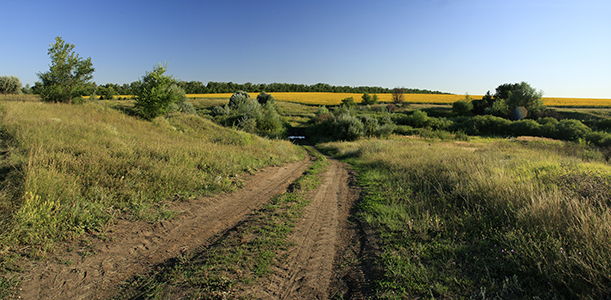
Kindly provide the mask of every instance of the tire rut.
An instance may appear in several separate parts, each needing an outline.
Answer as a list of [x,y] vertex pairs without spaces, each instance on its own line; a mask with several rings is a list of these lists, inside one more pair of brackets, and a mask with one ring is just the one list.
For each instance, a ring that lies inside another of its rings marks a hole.
[[221,232],[234,226],[254,210],[261,207],[277,194],[284,192],[291,183],[303,174],[309,164],[308,159],[280,167],[270,167],[246,179],[245,186],[241,189],[234,192],[197,200],[181,202],[173,205],[171,209],[182,212],[179,216],[170,221],[153,224],[120,220],[107,231],[112,240],[108,241],[96,240],[89,246],[94,254],[82,257],[75,253],[66,251],[56,257],[61,257],[66,261],[73,260],[73,264],[64,264],[48,260],[35,266],[23,279],[20,290],[20,297],[24,299],[100,299],[111,297],[119,284],[135,275],[144,273],[152,267],[197,247],[210,243],[210,239]]
[[348,221],[348,210],[343,208],[352,205],[356,197],[348,185],[348,173],[343,164],[335,160],[330,160],[330,167],[321,177],[322,182],[318,189],[312,194],[312,199],[290,238],[293,245],[275,264],[272,269],[272,273],[251,289],[245,291],[246,296],[264,299],[328,299],[334,275],[334,261],[339,248],[344,246],[340,236],[342,229]]

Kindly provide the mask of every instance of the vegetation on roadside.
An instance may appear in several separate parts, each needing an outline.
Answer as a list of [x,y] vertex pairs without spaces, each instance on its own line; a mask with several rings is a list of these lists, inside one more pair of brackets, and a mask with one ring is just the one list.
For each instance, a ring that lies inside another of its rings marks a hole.
[[603,298],[610,293],[608,271],[611,267],[609,192],[611,188],[611,166],[600,161],[600,155],[593,155],[588,148],[577,148],[560,141],[512,141],[489,139],[476,142],[434,142],[397,137],[387,140],[365,140],[322,144],[321,148],[347,160],[357,168],[359,185],[364,188],[363,199],[358,208],[358,218],[374,232],[380,247],[376,262],[383,270],[373,282],[374,293],[381,298],[431,297],[448,298],[565,298]]
[[119,294],[118,299],[165,298],[173,298],[179,295],[183,298],[203,299],[230,298],[238,297],[234,292],[242,285],[251,283],[260,277],[266,275],[279,252],[289,247],[288,237],[302,214],[302,210],[309,202],[308,194],[320,184],[319,176],[326,168],[328,164],[324,156],[313,149],[308,150],[315,160],[307,171],[295,182],[287,192],[276,197],[263,208],[255,212],[228,234],[221,237],[211,246],[196,252],[186,254],[167,266],[162,267],[149,274],[136,278],[129,282]]
[[134,118],[100,104],[64,105],[29,102],[6,102],[1,104],[0,124],[3,148],[2,157],[2,178],[5,182],[0,190],[0,212],[1,216],[0,253],[23,252],[34,254],[44,253],[58,240],[74,237],[87,232],[93,233],[103,230],[106,223],[117,216],[155,221],[172,215],[164,208],[166,201],[195,197],[231,190],[241,185],[235,176],[244,172],[251,172],[258,168],[297,160],[303,158],[303,151],[288,142],[266,140],[253,135],[224,128],[196,115],[177,113],[148,122]]

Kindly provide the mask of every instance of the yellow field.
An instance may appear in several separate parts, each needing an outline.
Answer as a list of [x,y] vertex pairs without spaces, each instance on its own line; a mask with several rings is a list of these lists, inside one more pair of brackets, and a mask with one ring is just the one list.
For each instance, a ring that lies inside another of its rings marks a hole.
[[[323,92],[319,93],[311,92],[280,92],[278,93],[271,93],[277,100],[319,105],[335,105],[341,103],[341,99],[351,97],[357,102],[361,102],[361,98],[362,94],[354,93],[327,93]],[[550,106],[599,106],[604,107],[611,106],[611,99],[573,98],[559,98],[543,97],[544,104]],[[404,94],[404,100],[408,103],[451,103],[465,98],[465,95],[416,94]],[[229,93],[221,93],[217,94],[186,94],[190,98],[228,98],[233,94]],[[386,102],[392,102],[392,94],[378,94],[379,101]],[[473,99],[481,99],[483,95],[469,95]],[[252,98],[256,97],[258,93],[249,93]]]

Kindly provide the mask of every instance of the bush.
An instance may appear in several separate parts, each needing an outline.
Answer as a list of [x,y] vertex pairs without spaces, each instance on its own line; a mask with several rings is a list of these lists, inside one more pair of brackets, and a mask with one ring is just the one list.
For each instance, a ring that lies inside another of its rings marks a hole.
[[346,113],[342,113],[335,117],[333,123],[334,133],[334,137],[339,140],[355,140],[365,135],[365,131],[364,124],[356,117]]
[[179,102],[177,106],[177,110],[183,113],[191,114],[195,114],[197,112],[194,106],[190,103],[183,101],[181,102]]
[[356,105],[356,103],[353,98],[354,97],[349,97],[341,100],[341,105],[344,106],[350,107]]
[[586,140],[592,144],[601,147],[611,147],[611,134],[606,132],[598,131],[592,131],[586,135]]
[[184,102],[185,96],[184,90],[179,87],[175,79],[169,76],[164,75],[166,69],[161,66],[157,66],[153,71],[149,72],[142,78],[141,82],[135,92],[136,101],[135,108],[136,112],[143,118],[149,120],[169,112],[176,108],[182,102]]
[[17,77],[13,76],[0,76],[0,94],[20,94],[21,92],[22,87],[21,82]]
[[488,115],[483,116],[476,116],[467,120],[460,125],[458,129],[462,129],[466,133],[470,135],[509,135],[509,125],[512,123],[509,120],[499,117]]
[[454,123],[453,121],[445,118],[438,118],[428,117],[424,127],[426,127],[437,130],[446,130],[452,127],[453,127]]
[[275,102],[275,100],[271,94],[268,94],[264,92],[262,92],[257,96],[257,100],[259,104],[264,105],[269,102]]
[[512,135],[519,136],[538,136],[542,135],[542,126],[537,122],[533,120],[521,120],[519,121],[515,121],[510,124],[510,131]]
[[471,102],[463,100],[453,102],[452,109],[456,114],[461,115],[465,115],[470,114],[473,109],[473,105]]
[[556,138],[565,140],[576,141],[580,139],[584,139],[591,131],[591,129],[580,121],[572,119],[566,119],[558,122],[555,129],[554,136],[550,136]]
[[507,117],[509,113],[509,107],[504,99],[498,99],[493,101],[491,106],[489,108],[485,109],[485,114],[490,114],[499,117]]
[[378,102],[378,98],[377,95],[374,95],[372,96],[367,93],[364,93],[362,96],[362,103],[366,105],[372,105],[377,103]]
[[237,91],[239,92],[236,92],[230,97],[229,104],[228,104],[230,108],[235,108],[241,105],[242,103],[247,102],[247,101],[249,98],[249,96],[247,92],[241,91]]
[[519,106],[514,108],[513,108],[511,112],[511,119],[514,120],[521,120],[527,117],[528,115],[528,111],[525,107],[521,106]]

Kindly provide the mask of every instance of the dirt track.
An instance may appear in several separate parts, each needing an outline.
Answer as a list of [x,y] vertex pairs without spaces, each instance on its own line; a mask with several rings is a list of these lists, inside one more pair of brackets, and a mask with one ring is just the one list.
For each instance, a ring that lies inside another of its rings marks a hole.
[[[35,266],[22,282],[20,296],[24,299],[101,299],[111,296],[118,284],[134,275],[143,273],[153,266],[196,247],[209,243],[209,239],[217,234],[234,226],[250,212],[268,202],[275,195],[285,191],[288,186],[304,172],[308,165],[308,160],[279,167],[268,168],[247,179],[245,187],[235,192],[214,197],[179,203],[170,208],[184,213],[170,221],[154,224],[139,222],[120,221],[110,229],[108,235],[113,239],[108,241],[96,240],[89,246],[93,254],[83,257],[73,252],[68,252],[58,255],[67,263],[49,262]],[[309,224],[306,229],[300,226],[301,233],[311,237],[301,242],[308,244],[309,249],[326,253],[319,261],[312,261],[312,268],[320,269],[320,276],[328,276],[330,265],[326,263],[333,258],[333,246],[334,232],[322,230],[318,224]],[[319,208],[327,225],[336,227],[337,219],[336,205],[326,204],[326,199],[338,193],[338,181],[329,182],[329,174],[325,174],[324,195],[318,195],[307,215],[318,214]],[[322,244],[312,245],[311,236],[324,234],[325,238]],[[346,175],[334,164],[332,178]],[[297,256],[300,261],[304,260],[304,253],[298,251]],[[290,268],[292,274],[300,268]],[[295,287],[295,281],[289,282]]]
[[334,261],[337,251],[346,246],[341,234],[346,225],[350,209],[357,196],[348,186],[348,172],[340,161],[330,160],[331,164],[328,169],[321,177],[322,182],[318,189],[313,192],[311,202],[305,210],[303,217],[299,222],[290,238],[294,245],[284,256],[280,256],[272,270],[272,274],[249,290],[245,291],[247,297],[266,299],[325,299],[329,297],[330,286],[334,277]]

